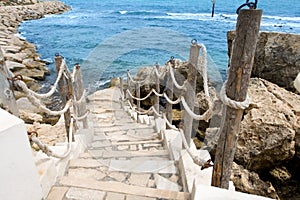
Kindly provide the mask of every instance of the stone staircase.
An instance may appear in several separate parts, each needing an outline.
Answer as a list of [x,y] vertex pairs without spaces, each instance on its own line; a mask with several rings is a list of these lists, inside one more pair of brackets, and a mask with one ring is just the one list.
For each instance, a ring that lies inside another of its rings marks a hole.
[[108,89],[99,91],[88,97],[88,107],[92,111],[89,117],[89,123],[93,128],[93,136],[84,153],[80,154],[79,158],[70,160],[66,174],[62,177],[58,177],[56,184],[52,187],[47,199],[52,200],[116,200],[120,199],[124,200],[163,199],[189,199],[190,194],[182,191],[183,189],[177,164],[174,160],[170,159],[169,151],[165,147],[162,137],[156,132],[153,120],[148,119],[146,124],[136,123],[122,107],[120,101],[120,90],[115,88]]

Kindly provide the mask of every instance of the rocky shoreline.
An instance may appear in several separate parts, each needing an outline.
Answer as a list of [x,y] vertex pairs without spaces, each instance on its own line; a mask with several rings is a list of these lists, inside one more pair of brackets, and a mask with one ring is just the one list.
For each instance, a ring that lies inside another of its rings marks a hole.
[[[70,10],[71,7],[59,1],[51,1],[39,2],[36,0],[12,0],[8,1],[0,1],[0,46],[1,54],[6,65],[15,75],[22,75],[24,81],[31,90],[38,91],[41,87],[39,81],[45,80],[45,76],[49,75],[49,71],[47,67],[47,62],[41,59],[39,54],[37,52],[36,46],[25,40],[19,36],[18,28],[21,22],[28,20],[32,20],[42,18],[46,15],[53,14],[59,14]],[[64,123],[60,122],[56,123],[59,118],[46,115],[38,110],[28,102],[27,98],[23,97],[23,94],[17,91],[14,91],[20,116],[25,122],[29,132],[33,131],[38,133],[40,139],[48,145],[53,145],[58,142],[63,142],[65,139]]]
[[35,45],[28,42],[19,36],[18,28],[21,22],[27,20],[39,19],[49,14],[59,14],[67,11],[71,9],[70,7],[59,1],[39,2],[32,0],[20,0],[18,1],[1,1],[2,6],[0,6],[0,48],[5,61],[6,66],[16,75],[21,74],[28,87],[33,90],[37,90],[41,87],[38,83],[39,80],[44,80],[46,75],[49,75],[49,70],[47,69],[46,62],[40,59],[40,55],[38,54]]
[[[277,86],[278,85],[293,90],[290,83],[294,78],[296,71],[300,72],[298,57],[300,48],[297,35],[287,35],[275,33],[270,34],[262,33],[258,47],[256,65],[253,76],[278,80],[277,85],[262,79],[252,79],[249,92],[253,100],[249,109],[246,109],[241,128],[238,144],[232,178],[236,184],[236,188],[241,191],[276,198],[280,196],[290,197],[299,191],[293,190],[299,186],[292,187],[286,187],[294,183],[294,177],[300,177],[297,169],[300,165],[300,99],[299,95],[287,91]],[[64,13],[72,8],[59,1],[41,2],[34,0],[16,0],[12,1],[0,1],[0,48],[6,64],[13,73],[22,75],[29,88],[36,91],[40,89],[38,81],[43,80],[49,73],[46,62],[40,59],[35,46],[18,36],[18,27],[22,21],[42,18],[46,15]],[[21,110],[20,114],[31,113],[26,119],[30,125],[27,125],[29,130],[38,132],[42,141],[51,145],[64,140],[64,123],[58,123],[54,126],[48,124],[42,125],[43,118],[34,108],[29,105],[26,100],[19,95],[18,105]],[[215,137],[215,130],[206,131],[206,138],[210,132]],[[229,32],[229,46],[234,34]],[[293,42],[287,42],[288,38],[293,38]],[[214,144],[206,144],[213,148]],[[285,72],[283,77],[280,69]],[[270,181],[277,185],[273,187]],[[272,70],[273,65],[277,70]],[[283,190],[284,185],[287,190]],[[288,71],[293,75],[287,74]]]

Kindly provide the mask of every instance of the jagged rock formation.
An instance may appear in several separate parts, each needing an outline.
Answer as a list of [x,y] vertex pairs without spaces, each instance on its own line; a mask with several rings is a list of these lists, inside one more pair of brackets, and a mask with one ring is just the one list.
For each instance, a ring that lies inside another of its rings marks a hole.
[[283,163],[292,159],[295,153],[295,138],[296,130],[298,127],[299,114],[300,96],[285,90],[265,80],[256,78],[251,80],[250,86],[248,92],[251,98],[251,104],[249,108],[245,110],[245,114],[241,124],[240,132],[235,157],[236,161],[251,170],[259,170],[282,164]]
[[[292,83],[300,71],[300,35],[294,34],[283,33],[273,32],[260,32],[259,39],[257,44],[255,56],[252,73],[252,76],[262,78],[278,85],[287,89],[291,91],[296,91]],[[228,53],[230,58],[232,42],[235,37],[235,31],[229,31],[227,35],[228,43]]]
[[232,166],[232,172],[231,179],[234,183],[236,190],[239,191],[245,192],[250,194],[254,194],[262,196],[266,196],[275,199],[279,199],[279,198],[275,190],[275,189],[270,182],[266,182],[262,181],[257,173],[248,171],[248,170],[243,168],[242,166],[237,164],[234,162]]

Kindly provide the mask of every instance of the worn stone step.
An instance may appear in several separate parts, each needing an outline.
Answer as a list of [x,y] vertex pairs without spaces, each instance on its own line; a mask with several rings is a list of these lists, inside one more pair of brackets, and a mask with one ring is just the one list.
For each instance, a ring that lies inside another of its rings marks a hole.
[[143,150],[139,151],[115,151],[99,150],[95,150],[91,149],[87,151],[95,158],[101,158],[105,159],[112,158],[122,158],[141,157],[169,157],[169,152],[165,150],[148,151]]
[[63,186],[72,187],[82,188],[87,189],[100,191],[107,192],[111,192],[124,194],[129,195],[135,195],[145,197],[157,198],[166,199],[172,199],[183,200],[191,198],[189,193],[171,191],[145,187],[130,185],[123,183],[112,181],[98,181],[91,179],[81,179],[74,177],[63,177],[59,180],[59,184]]
[[105,196],[106,196],[106,192],[101,191],[93,189],[89,189],[76,187],[71,187],[67,192],[65,196],[65,200],[100,200],[104,200]]
[[70,160],[69,164],[69,168],[94,168],[105,167],[109,166],[110,162],[110,160],[108,159],[96,159],[88,158],[86,159],[80,158],[76,159],[74,159]]
[[64,200],[65,195],[69,189],[69,187],[57,186],[53,186],[50,191],[48,195],[47,200]]
[[152,173],[169,174],[173,174],[177,173],[176,167],[175,166],[174,161],[166,160],[149,160],[145,159],[135,160],[111,160],[109,164],[109,171],[119,171],[123,172],[142,173]]

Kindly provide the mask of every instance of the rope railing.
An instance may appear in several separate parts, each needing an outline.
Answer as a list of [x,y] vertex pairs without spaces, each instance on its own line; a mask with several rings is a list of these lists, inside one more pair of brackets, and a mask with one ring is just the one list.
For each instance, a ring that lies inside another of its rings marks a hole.
[[71,152],[72,147],[73,129],[73,125],[74,121],[72,117],[71,119],[69,132],[68,139],[68,145],[66,151],[61,155],[58,154],[54,152],[45,144],[34,135],[31,136],[31,141],[37,145],[41,151],[45,153],[48,156],[54,157],[56,158],[63,159],[69,156]]
[[172,82],[177,89],[182,90],[186,90],[186,85],[185,87],[186,82],[183,83],[183,85],[179,85],[178,82],[177,82],[175,77],[173,68],[168,66],[168,70],[171,78],[172,80]]
[[[55,60],[56,69],[57,73],[57,77],[54,83],[49,91],[45,93],[39,93],[30,89],[23,80],[23,77],[20,75],[14,76],[14,74],[6,67],[5,62],[2,62],[3,68],[8,70],[7,74],[8,78],[6,78],[12,88],[21,92],[22,92],[32,105],[39,109],[41,111],[49,115],[55,116],[64,115],[65,121],[66,134],[68,139],[68,144],[67,151],[62,155],[58,155],[52,152],[48,146],[44,144],[35,136],[31,136],[31,140],[45,153],[49,156],[51,156],[62,159],[66,157],[70,154],[72,142],[74,139],[73,135],[74,127],[77,127],[74,120],[83,122],[83,128],[88,128],[87,124],[85,125],[86,120],[88,115],[90,111],[86,109],[85,101],[86,93],[83,87],[83,84],[80,67],[79,65],[75,65],[72,74],[69,70],[63,57],[56,55]],[[56,89],[61,94],[62,106],[62,110],[54,110],[47,107],[43,101],[47,98],[51,97],[55,93]]]
[[[181,103],[183,107],[183,109],[192,119],[199,120],[209,121],[211,119],[213,112],[213,105],[212,100],[209,93],[207,75],[207,60],[206,56],[207,52],[205,46],[202,44],[192,44],[201,50],[201,56],[199,64],[201,68],[201,72],[203,80],[203,84],[205,96],[208,102],[208,109],[201,115],[194,113],[193,109],[191,109],[186,99],[189,95],[186,95],[189,82],[186,79],[181,86],[176,79],[174,69],[168,65],[160,74],[157,66],[154,66],[154,74],[156,78],[163,79],[168,75],[168,81],[166,88],[172,85],[177,89],[182,91],[180,96],[175,100],[173,100],[173,94],[169,98],[167,90],[161,94],[154,89],[151,89],[145,97],[141,97],[138,89],[136,98],[130,91],[130,87],[129,83],[126,92],[130,99],[128,100],[130,109],[135,110],[138,114],[146,114],[151,110],[155,117],[159,117],[163,119],[168,128],[179,131],[182,139],[183,145],[187,152],[191,157],[195,163],[203,168],[209,166],[211,166],[210,161],[206,161],[202,159],[197,155],[196,156],[194,151],[193,153],[190,148],[187,140],[182,129],[172,125],[172,117],[170,121],[165,112],[160,112],[154,105],[147,111],[140,112],[138,106],[134,107],[132,104],[132,99],[139,101],[143,101],[150,97],[151,95],[155,95],[157,99],[157,97],[164,97],[164,98],[168,104],[173,105]],[[134,81],[129,72],[128,73],[128,81],[137,84],[141,82]],[[156,87],[156,88],[160,88],[157,85],[160,82],[156,82]],[[171,91],[171,95],[173,91],[172,86]]]

